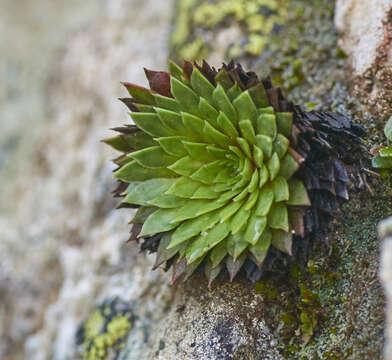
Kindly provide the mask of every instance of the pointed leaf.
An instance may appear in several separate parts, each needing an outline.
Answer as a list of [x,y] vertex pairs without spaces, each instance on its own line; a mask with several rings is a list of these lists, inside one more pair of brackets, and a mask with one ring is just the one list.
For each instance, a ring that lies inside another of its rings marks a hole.
[[244,240],[244,232],[238,232],[235,234],[230,234],[227,239],[227,252],[236,260],[241,254],[249,245],[249,243],[248,242]]
[[164,96],[157,94],[152,95],[154,96],[155,102],[157,107],[169,110],[176,112],[180,112],[181,108],[177,100],[174,99],[169,97]]
[[260,134],[265,135],[274,140],[276,136],[277,132],[277,127],[275,115],[269,114],[264,114],[262,113],[257,119],[257,133]]
[[272,182],[279,172],[280,168],[280,161],[278,156],[277,153],[274,153],[268,162],[268,170],[270,175],[270,179]]
[[245,91],[236,98],[233,102],[233,104],[238,113],[239,120],[250,120],[254,126],[256,125],[257,115],[257,110],[255,105],[248,91]]
[[269,212],[273,202],[274,198],[274,193],[272,189],[268,187],[264,187],[260,192],[258,200],[256,207],[255,214],[258,216],[266,216]]
[[257,108],[269,107],[269,102],[267,93],[262,83],[260,83],[255,86],[251,88],[248,90],[251,97],[253,101]]
[[204,164],[192,158],[189,156],[185,156],[177,161],[169,167],[169,169],[178,174],[185,176],[190,176],[198,170]]
[[131,96],[139,102],[145,104],[155,105],[154,97],[152,95],[150,90],[140,86],[131,83],[125,82],[123,84],[126,88]]
[[249,247],[249,251],[254,255],[258,263],[256,264],[260,267],[263,262],[268,252],[270,245],[271,245],[272,235],[271,231],[267,228],[263,231],[263,232],[256,244],[252,245]]
[[285,137],[290,138],[291,136],[291,132],[293,120],[293,115],[294,114],[290,113],[280,112],[282,113],[276,113],[277,126],[279,133],[283,134]]
[[282,158],[280,165],[279,175],[284,177],[286,180],[290,179],[295,172],[299,169],[299,165],[297,161],[288,153]]
[[244,228],[250,216],[251,212],[252,211],[246,210],[242,207],[235,215],[231,222],[231,230],[233,234],[235,234]]
[[264,155],[263,151],[257,146],[255,145],[253,145],[253,159],[256,164],[258,167],[262,167],[263,163]]
[[181,113],[183,121],[183,122],[187,130],[187,136],[199,142],[204,142],[205,138],[204,133],[204,127],[207,122],[194,115],[192,115],[188,113],[183,112]]
[[215,102],[219,109],[223,111],[231,122],[235,125],[238,122],[236,110],[235,109],[231,103],[224,89],[220,83],[218,83],[218,85],[215,89],[213,93],[213,98]]
[[184,79],[183,72],[182,68],[175,63],[173,61],[169,60],[169,71],[170,75],[174,77],[178,80],[183,81]]
[[215,161],[207,164],[202,166],[202,167],[193,174],[191,175],[191,179],[199,181],[205,184],[212,184],[214,181],[216,177],[222,168],[222,160],[217,160]]
[[205,78],[197,68],[194,68],[194,69],[191,75],[191,85],[194,91],[200,96],[206,99],[211,103],[213,103],[213,99],[212,94],[215,88],[210,82],[210,81]]
[[199,106],[199,110],[202,118],[211,123],[214,127],[218,127],[219,126],[217,121],[218,115],[219,114],[217,110],[203,98],[200,98]]
[[207,149],[207,144],[203,143],[198,143],[186,141],[183,141],[183,144],[187,152],[190,156],[192,158],[200,161],[204,163],[205,162],[210,162],[216,160],[212,154]]
[[242,137],[245,138],[250,145],[255,145],[256,143],[255,131],[253,126],[250,120],[243,120],[239,122],[239,126],[241,133]]
[[170,137],[164,137],[158,138],[156,139],[164,151],[170,155],[177,157],[183,157],[188,155],[188,153],[185,148],[182,141],[186,140],[186,138],[181,136],[172,136]]
[[151,205],[155,206],[159,208],[174,208],[184,206],[187,200],[183,198],[173,195],[165,194],[161,194],[156,197],[148,202],[149,205]]
[[280,230],[272,230],[272,239],[271,243],[274,247],[283,252],[291,256],[292,254],[292,234],[288,232]]
[[215,77],[215,81],[226,90],[227,89],[229,89],[232,85],[233,87],[233,81],[228,73],[225,69],[221,69]]
[[289,140],[282,135],[278,133],[273,144],[273,152],[276,152],[278,155],[280,160],[281,160],[286,153],[288,149],[289,145]]
[[288,205],[305,206],[310,206],[311,204],[308,195],[307,191],[303,183],[299,180],[295,179],[291,179],[288,184],[290,196],[288,201],[287,202]]
[[288,232],[289,230],[288,214],[286,206],[282,203],[274,203],[272,206],[268,215],[268,223],[271,228],[276,229],[280,229],[285,231]]
[[174,247],[191,238],[198,235],[203,232],[214,226],[219,220],[219,211],[213,211],[215,212],[208,213],[193,219],[185,221],[174,231],[169,248]]
[[269,176],[269,174],[268,170],[264,164],[263,164],[261,168],[259,170],[259,188],[261,188],[267,183]]
[[156,147],[151,147],[140,150],[133,152],[128,155],[131,158],[135,160],[141,165],[148,168],[165,168],[171,165],[177,161],[178,157],[167,154],[160,146],[154,146]]
[[234,281],[233,280],[238,273],[246,259],[246,253],[242,253],[237,260],[234,260],[231,256],[227,257],[226,262],[226,266],[229,273],[230,279],[230,281]]
[[255,212],[250,218],[244,234],[244,240],[251,244],[256,244],[267,225],[267,217],[259,217],[255,215]]
[[162,264],[168,260],[175,256],[178,251],[179,247],[174,247],[170,249],[167,248],[171,240],[172,233],[170,232],[164,235],[161,239],[159,243],[155,263],[153,267],[153,270],[157,268]]
[[166,128],[170,129],[171,133],[178,135],[186,136],[187,134],[187,129],[184,125],[181,115],[175,112],[168,110],[160,108],[155,108],[158,116]]
[[178,209],[178,213],[173,221],[178,222],[176,221],[181,221],[197,217],[206,213],[207,213],[222,207],[226,204],[215,200],[191,200],[181,208]]
[[174,135],[172,131],[165,126],[159,118],[157,114],[135,112],[130,114],[135,124],[141,129],[148,134],[154,137],[162,137]]
[[147,218],[146,222],[144,223],[140,234],[139,233],[139,238],[142,237],[168,231],[178,226],[179,222],[174,222],[173,219],[176,215],[178,210],[177,208],[175,209],[160,209],[155,212]]
[[260,135],[260,134],[256,136],[256,144],[263,152],[265,156],[265,157],[269,158],[272,154],[272,139],[269,137],[265,135]]
[[275,202],[277,202],[289,200],[289,196],[291,196],[291,194],[289,191],[289,186],[286,180],[281,176],[277,176],[273,182],[272,181],[272,186],[274,193],[274,198]]
[[219,129],[228,136],[232,138],[235,138],[239,136],[239,134],[232,122],[229,119],[224,112],[220,111],[219,115],[217,119]]
[[146,168],[142,166],[136,161],[132,161],[122,167],[114,173],[114,177],[126,182],[142,181],[147,180],[152,178],[175,177],[178,175],[168,169],[163,168],[157,169]]
[[204,127],[203,131],[204,137],[211,145],[217,145],[222,148],[227,148],[232,144],[232,140],[221,132],[217,130],[208,122],[204,122]]
[[158,210],[156,207],[148,206],[142,206],[140,207],[139,207],[135,215],[130,223],[133,224],[143,224],[150,215],[154,212]]
[[132,204],[145,205],[149,205],[148,202],[153,199],[159,195],[163,194],[172,185],[175,180],[166,178],[158,178],[156,179],[150,179],[143,182],[134,187],[132,191],[128,192],[123,202]]
[[248,158],[252,158],[252,157],[249,144],[245,139],[241,137],[237,137],[236,140],[240,146],[240,147],[243,152]]
[[166,194],[170,195],[174,195],[180,197],[189,199],[196,191],[201,185],[199,182],[193,180],[186,177],[179,177],[166,192]]
[[175,78],[173,76],[171,79],[171,91],[174,97],[179,103],[182,109],[187,112],[199,116],[200,114],[198,108],[199,100],[199,96],[191,89],[186,85]]

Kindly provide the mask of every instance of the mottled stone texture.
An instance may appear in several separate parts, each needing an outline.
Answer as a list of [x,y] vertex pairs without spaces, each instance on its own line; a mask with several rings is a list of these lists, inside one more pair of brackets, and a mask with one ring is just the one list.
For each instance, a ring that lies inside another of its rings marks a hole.
[[392,217],[380,222],[379,229],[379,234],[383,241],[381,263],[380,276],[383,282],[386,294],[387,300],[387,320],[386,337],[387,343],[385,349],[385,360],[392,360]]
[[367,104],[370,112],[383,116],[384,120],[390,115],[390,105],[392,101],[392,0],[337,0],[336,7],[335,23],[341,35],[340,45],[349,58],[349,62],[353,70],[351,87],[354,95],[362,98],[363,103]]

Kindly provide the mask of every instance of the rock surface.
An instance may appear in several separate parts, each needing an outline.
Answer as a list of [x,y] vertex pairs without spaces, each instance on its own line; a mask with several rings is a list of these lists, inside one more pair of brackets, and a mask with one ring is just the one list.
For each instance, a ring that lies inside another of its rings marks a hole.
[[335,23],[342,36],[339,44],[344,51],[348,56],[353,72],[354,82],[352,88],[355,95],[362,98],[372,112],[381,115],[386,118],[389,116],[388,109],[392,99],[392,0],[376,0],[372,1],[362,0],[337,0],[336,7]]
[[381,264],[380,276],[383,282],[386,294],[387,300],[387,324],[386,337],[387,343],[385,349],[385,360],[392,360],[392,217],[382,221],[379,226],[379,234],[383,241]]

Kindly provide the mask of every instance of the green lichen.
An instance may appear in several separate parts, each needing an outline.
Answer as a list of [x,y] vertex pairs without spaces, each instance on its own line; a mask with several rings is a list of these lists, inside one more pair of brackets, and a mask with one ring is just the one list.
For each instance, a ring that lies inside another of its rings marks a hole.
[[288,0],[225,0],[211,1],[189,0],[178,0],[177,15],[173,32],[170,41],[175,50],[175,59],[199,60],[206,58],[208,53],[214,50],[216,40],[204,35],[213,33],[218,34],[220,29],[225,28],[230,24],[238,25],[242,35],[232,40],[227,50],[227,58],[236,58],[244,54],[255,56],[259,55],[266,48],[270,41],[270,37],[276,34],[284,23],[288,15]]
[[100,360],[107,359],[109,354],[118,354],[120,350],[124,347],[126,337],[132,327],[133,316],[131,311],[126,304],[117,299],[106,301],[103,304],[95,308],[91,313],[89,317],[79,328],[77,335],[77,343],[83,347],[81,357],[86,360]]

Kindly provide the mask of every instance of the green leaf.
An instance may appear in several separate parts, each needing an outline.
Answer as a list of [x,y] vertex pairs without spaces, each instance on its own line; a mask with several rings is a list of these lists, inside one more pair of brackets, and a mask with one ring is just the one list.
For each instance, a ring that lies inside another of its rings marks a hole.
[[278,132],[282,134],[286,137],[289,138],[291,137],[291,133],[293,120],[293,114],[291,113],[279,112],[281,113],[276,113],[276,117],[277,123]]
[[155,206],[159,208],[174,208],[184,206],[187,200],[183,198],[173,195],[165,194],[161,194],[156,197],[148,202],[151,205]]
[[185,136],[186,134],[187,136],[187,129],[184,125],[181,115],[175,112],[169,110],[158,108],[156,108],[157,115],[158,115],[162,123],[170,130],[172,134]]
[[213,183],[216,177],[222,168],[222,160],[218,160],[213,162],[212,162],[202,166],[202,167],[193,174],[191,176],[192,180],[196,180],[208,185]]
[[193,180],[186,177],[179,177],[174,183],[166,192],[167,195],[174,195],[180,197],[189,199],[196,191],[201,185],[202,184],[198,182]]
[[187,176],[190,176],[199,169],[204,164],[192,158],[189,156],[185,156],[177,161],[168,168],[179,175]]
[[230,100],[232,101],[239,96],[242,92],[242,90],[236,82],[227,92],[227,94]]
[[278,133],[273,144],[273,151],[277,153],[279,157],[281,160],[286,153],[288,149],[289,144],[289,140],[282,135]]
[[279,175],[284,177],[286,180],[290,179],[295,172],[299,169],[299,165],[295,159],[288,152],[283,158],[280,163],[280,166]]
[[142,181],[147,180],[152,178],[175,177],[178,175],[168,169],[163,168],[157,169],[146,168],[142,166],[136,161],[132,161],[122,167],[114,173],[114,177],[126,182]]
[[235,125],[236,125],[238,121],[237,116],[236,110],[235,109],[231,103],[224,89],[220,83],[218,83],[218,85],[215,89],[213,93],[213,98],[219,109],[223,111],[231,122]]
[[237,130],[233,124],[226,115],[221,110],[217,119],[218,127],[223,133],[232,138],[235,138],[239,136],[239,134]]
[[274,198],[275,202],[277,202],[289,200],[290,195],[291,197],[291,192],[289,192],[289,186],[285,178],[281,176],[277,176],[273,182],[272,181],[272,186],[274,193]]
[[150,105],[140,104],[134,103],[134,104],[138,109],[140,112],[147,113],[155,113],[155,111],[154,106]]
[[217,145],[221,147],[222,148],[228,148],[231,143],[232,145],[232,140],[221,132],[217,130],[208,122],[204,122],[204,126],[203,133],[206,140],[212,145]]
[[259,189],[257,189],[257,190],[251,193],[246,202],[244,205],[244,209],[247,210],[251,210],[254,206],[257,201],[259,194]]
[[257,188],[259,181],[259,173],[257,169],[256,168],[253,172],[251,179],[248,186],[248,191],[251,193],[255,192]]
[[191,200],[182,207],[178,209],[178,213],[173,222],[181,221],[197,217],[204,214],[220,208],[226,204],[215,200]]
[[150,215],[154,212],[158,210],[156,207],[150,206],[142,206],[140,207],[139,207],[136,213],[130,223],[131,224],[143,224]]
[[269,177],[269,173],[266,166],[263,164],[259,170],[259,188],[262,188],[267,182]]
[[247,210],[245,210],[243,206],[235,215],[231,222],[231,230],[233,234],[235,234],[244,228],[246,224],[251,213],[251,211]]
[[183,71],[181,67],[180,67],[174,62],[170,60],[169,61],[169,71],[170,75],[176,78],[177,80],[184,81]]
[[214,187],[213,186],[205,185],[201,185],[193,194],[191,197],[191,199],[214,199],[218,198],[220,194],[218,192],[214,191]]
[[194,91],[200,96],[206,99],[211,103],[213,103],[213,99],[212,94],[215,88],[210,82],[210,81],[206,79],[196,67],[195,67],[192,72],[191,77],[191,85]]
[[288,232],[280,230],[272,230],[272,239],[271,243],[274,247],[283,252],[291,256],[292,254],[292,234]]
[[258,146],[254,145],[253,146],[253,159],[257,166],[260,167],[264,164],[263,163],[264,156],[263,152]]
[[140,130],[135,133],[131,135],[127,136],[125,136],[125,140],[127,141],[128,145],[132,147],[135,150],[137,150],[148,147],[155,146],[157,145],[156,141],[149,135]]
[[200,113],[198,108],[199,100],[199,96],[192,90],[187,86],[172,76],[170,81],[171,85],[171,91],[174,97],[178,102],[183,110],[194,115],[200,116]]
[[256,135],[256,145],[262,150],[264,154],[267,158],[271,157],[272,153],[272,139],[269,137],[268,136],[259,134],[260,135]]
[[168,154],[159,146],[154,146],[156,147],[151,147],[136,151],[128,154],[129,157],[135,160],[144,167],[151,168],[165,168],[171,165],[177,161],[178,157],[173,156]]
[[247,255],[246,253],[242,253],[237,259],[234,259],[231,257],[230,256],[226,258],[226,267],[229,273],[230,279],[231,282],[235,277],[241,268],[246,259]]
[[227,237],[230,231],[228,224],[224,223],[219,223],[206,233],[199,235],[191,244],[188,248],[186,252],[186,257],[189,264],[195,261],[205,254]]
[[392,142],[392,115],[387,122],[384,129],[385,136],[386,136],[388,140]]
[[199,110],[202,117],[204,119],[209,122],[215,127],[219,127],[217,119],[219,114],[217,110],[203,98],[200,98],[199,106]]
[[250,218],[247,226],[245,231],[244,238],[245,241],[251,244],[256,244],[267,225],[267,217],[259,217],[255,215],[255,212]]
[[219,211],[213,211],[215,212],[208,213],[193,219],[185,221],[174,231],[169,247],[170,248],[174,247],[212,227],[219,221]]
[[239,122],[239,126],[241,133],[242,137],[246,139],[249,144],[254,145],[256,144],[256,137],[254,128],[250,120],[243,120]]
[[248,91],[243,91],[233,102],[233,104],[236,109],[238,113],[239,120],[250,120],[254,127],[255,127],[257,118],[257,110],[255,105]]
[[171,240],[172,234],[173,233],[169,232],[164,235],[161,239],[158,247],[157,254],[154,266],[153,265],[153,270],[157,268],[162,264],[168,260],[175,256],[179,249],[179,245],[178,247],[174,247],[170,249],[167,248]]
[[256,207],[255,214],[258,216],[266,216],[269,212],[273,202],[274,198],[274,193],[272,189],[268,187],[266,187],[261,189]]
[[285,231],[288,232],[289,230],[288,214],[286,206],[282,203],[274,203],[272,206],[268,215],[268,223],[271,228],[276,229],[280,229]]
[[242,171],[241,172],[241,180],[235,184],[236,185],[232,188],[235,189],[240,188],[247,184],[250,180],[253,173],[253,167],[249,159],[247,158],[245,158],[244,167]]
[[203,142],[205,141],[204,130],[204,126],[206,122],[199,118],[199,117],[184,112],[181,113],[183,121],[184,124],[187,129],[187,135],[193,139],[199,142]]
[[139,238],[163,232],[169,231],[178,226],[179,222],[174,222],[173,219],[177,214],[178,208],[174,209],[160,209],[155,212],[147,218],[146,222],[144,223],[140,234],[139,233]]
[[[237,137],[236,140],[244,154],[249,158],[253,158],[252,157],[249,145],[247,141],[243,138],[239,137]],[[231,150],[235,150],[233,149],[230,147]]]
[[222,159],[226,159],[226,155],[228,154],[227,150],[221,149],[211,145],[207,145],[207,149],[215,158]]
[[130,114],[135,124],[141,129],[148,134],[154,137],[162,137],[174,135],[172,131],[165,126],[160,119],[157,114],[135,112]]
[[154,94],[153,97],[154,95],[155,102],[158,108],[161,108],[169,110],[176,112],[180,112],[181,108],[180,105],[177,100],[176,100],[172,98],[166,97],[159,94]]
[[220,221],[223,222],[227,221],[228,219],[236,213],[241,206],[243,204],[240,202],[230,202],[230,204],[229,204],[222,209],[219,216],[220,216]]
[[258,240],[255,244],[250,246],[249,250],[255,257],[258,263],[258,266],[261,266],[268,252],[269,246],[270,248],[272,238],[272,234],[270,230],[266,228]]
[[278,174],[280,169],[280,161],[278,156],[277,153],[274,153],[268,162],[268,170],[270,175],[270,179],[271,181],[275,179],[275,178]]
[[158,138],[156,139],[164,151],[170,155],[178,157],[183,157],[188,155],[188,153],[185,148],[182,141],[186,140],[186,137],[178,136],[172,136],[170,137],[164,137]]
[[208,162],[216,160],[212,154],[207,149],[207,144],[201,143],[197,143],[193,142],[183,141],[183,144],[186,150],[191,157],[192,158],[198,160],[202,162]]
[[258,111],[258,115],[263,114],[270,114],[274,115],[275,113],[274,108],[271,106],[265,106],[267,107],[259,108]]
[[152,95],[150,90],[146,88],[130,83],[123,83],[123,84],[126,88],[131,96],[139,102],[145,104],[155,105],[154,97]]
[[262,83],[260,83],[255,86],[251,88],[248,90],[251,97],[253,101],[257,108],[262,108],[267,107],[269,106],[269,102],[267,93]]
[[249,245],[249,243],[245,240],[244,239],[244,233],[242,232],[238,232],[235,234],[230,234],[227,239],[227,252],[235,259],[237,259],[241,254]]
[[153,199],[159,195],[164,193],[172,185],[175,180],[166,178],[158,178],[156,179],[150,179],[143,182],[134,187],[132,191],[128,192],[123,202],[131,204],[144,205],[149,205],[148,202]]
[[123,152],[128,152],[134,149],[126,142],[125,136],[121,135],[118,136],[109,138],[102,140],[102,141],[116,150]]
[[303,183],[299,180],[295,179],[291,179],[288,184],[289,188],[290,196],[288,201],[287,202],[288,205],[305,206],[310,206],[311,204],[308,196],[307,191]]
[[225,90],[228,89],[233,86],[233,81],[228,73],[225,69],[221,69],[215,77],[215,81],[219,84],[217,85],[220,86],[224,88]]
[[218,245],[213,248],[210,254],[211,267],[214,268],[218,266],[227,254],[227,239],[224,239],[226,240],[220,242]]
[[257,132],[258,134],[265,135],[269,137],[273,140],[275,139],[277,132],[276,118],[275,115],[269,114],[265,114],[261,113],[257,119]]

